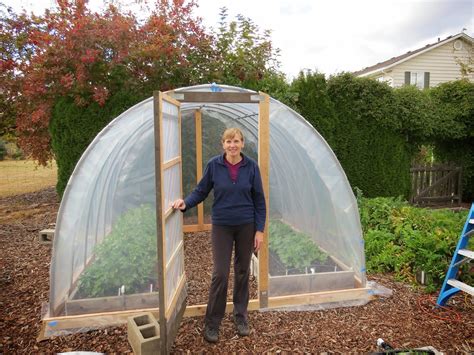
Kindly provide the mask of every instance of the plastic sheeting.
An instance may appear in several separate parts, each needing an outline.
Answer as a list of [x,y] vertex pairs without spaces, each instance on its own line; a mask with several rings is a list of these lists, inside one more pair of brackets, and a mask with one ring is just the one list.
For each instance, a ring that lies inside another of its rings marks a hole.
[[[68,183],[58,215],[51,268],[50,315],[57,315],[54,311],[70,297],[81,274],[93,259],[94,249],[112,230],[117,219],[127,211],[135,209],[144,204],[155,206],[153,110],[153,100],[150,98],[138,104],[115,119],[99,134],[81,158]],[[356,201],[346,177],[337,159],[323,138],[298,114],[278,101],[271,98],[270,108],[270,221],[277,219],[289,224],[296,230],[309,236],[314,243],[329,254],[346,271],[352,271],[360,286],[365,286],[365,265],[363,241]],[[183,103],[181,107],[183,119],[181,137],[194,136],[194,123],[185,121],[194,119],[193,110],[201,108],[203,127],[203,164],[212,156],[221,152],[220,136],[226,127],[235,126],[241,128],[245,136],[245,153],[257,160],[258,132],[258,104],[216,104]],[[173,118],[176,113],[171,105],[164,109],[163,117],[164,161],[170,160],[178,154],[179,148],[176,139],[179,128]],[[195,184],[195,172],[190,172],[187,163],[193,160],[194,149],[185,145],[194,145],[194,140],[183,140],[183,186]],[[183,272],[182,256],[167,261],[170,267],[168,291],[175,288]],[[178,180],[180,172],[178,168],[172,168],[164,173],[165,184]],[[170,257],[182,244],[174,239],[166,245],[166,255]],[[170,185],[170,189],[165,188],[165,203],[177,197],[178,189]],[[210,92],[210,84],[176,90],[177,92],[192,91]],[[165,227],[171,231],[182,225],[173,215]],[[223,90],[229,92],[251,92],[240,88],[222,86]],[[270,277],[270,297],[279,295],[281,291],[272,292],[272,277]],[[289,277],[288,281],[289,285],[297,279]]]
[[[183,224],[183,218],[182,213],[174,211],[164,221],[165,226],[164,237],[165,251],[164,249],[165,261],[165,304],[167,310],[177,290],[181,280],[184,276],[184,261]],[[163,164],[174,161],[181,157],[180,138],[181,135],[179,121],[180,120],[178,107],[163,100],[162,127],[161,135],[165,138],[161,143],[163,160]],[[182,196],[181,171],[183,169],[180,162],[163,169],[164,178],[162,191],[164,191],[163,202],[163,210],[167,211],[170,207],[171,202]]]

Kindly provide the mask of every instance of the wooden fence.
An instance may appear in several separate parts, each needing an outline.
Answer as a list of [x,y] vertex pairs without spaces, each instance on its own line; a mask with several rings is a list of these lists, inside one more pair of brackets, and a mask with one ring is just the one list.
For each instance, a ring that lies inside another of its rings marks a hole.
[[447,203],[456,204],[460,205],[462,198],[462,168],[451,165],[433,165],[431,166],[417,166],[410,169],[412,186],[410,199],[411,203],[421,205],[427,205]]

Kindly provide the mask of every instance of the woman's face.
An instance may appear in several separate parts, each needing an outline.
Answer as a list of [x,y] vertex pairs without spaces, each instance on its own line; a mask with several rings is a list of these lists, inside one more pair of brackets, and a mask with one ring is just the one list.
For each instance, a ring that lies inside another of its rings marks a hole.
[[224,152],[225,152],[227,157],[239,157],[242,149],[244,147],[244,143],[242,139],[239,135],[235,135],[234,137],[225,139],[223,142],[223,146]]

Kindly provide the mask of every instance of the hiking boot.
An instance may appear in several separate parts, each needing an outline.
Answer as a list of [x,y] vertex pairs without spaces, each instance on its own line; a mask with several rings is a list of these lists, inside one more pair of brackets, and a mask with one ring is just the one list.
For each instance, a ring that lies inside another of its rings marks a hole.
[[234,323],[236,327],[237,333],[240,336],[248,336],[250,332],[248,322],[243,318],[234,316]]
[[212,343],[216,343],[218,340],[219,330],[216,328],[208,327],[210,326],[205,326],[204,335],[204,339],[209,342]]

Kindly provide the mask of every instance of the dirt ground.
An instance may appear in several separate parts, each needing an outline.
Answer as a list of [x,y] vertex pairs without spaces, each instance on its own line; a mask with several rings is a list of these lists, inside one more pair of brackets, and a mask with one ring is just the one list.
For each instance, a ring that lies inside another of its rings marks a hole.
[[[233,351],[254,353],[305,352],[366,352],[377,351],[376,340],[380,337],[397,348],[415,348],[429,345],[443,352],[474,352],[474,307],[473,298],[460,293],[449,301],[449,312],[432,307],[437,295],[426,295],[421,290],[394,281],[390,275],[368,275],[370,279],[393,290],[393,297],[379,298],[363,306],[312,311],[281,311],[251,312],[249,318],[252,329],[249,337],[238,338],[228,316],[222,324],[219,344],[214,345],[208,344],[202,338],[203,316],[183,319],[173,347],[173,353],[193,353],[197,352],[226,353]],[[117,327],[54,338],[38,343],[35,338],[39,335],[42,304],[49,300],[49,269],[51,250],[49,245],[40,244],[37,237],[40,230],[50,227],[55,221],[59,205],[53,188],[18,196],[0,198],[0,354],[33,353],[49,353],[73,351],[91,351],[113,353],[132,353],[128,343],[126,326]],[[210,258],[201,256],[210,255],[208,236],[205,232],[185,236],[186,264],[189,295],[188,303],[197,304],[206,302],[211,269]],[[253,280],[252,295],[257,291]]]

